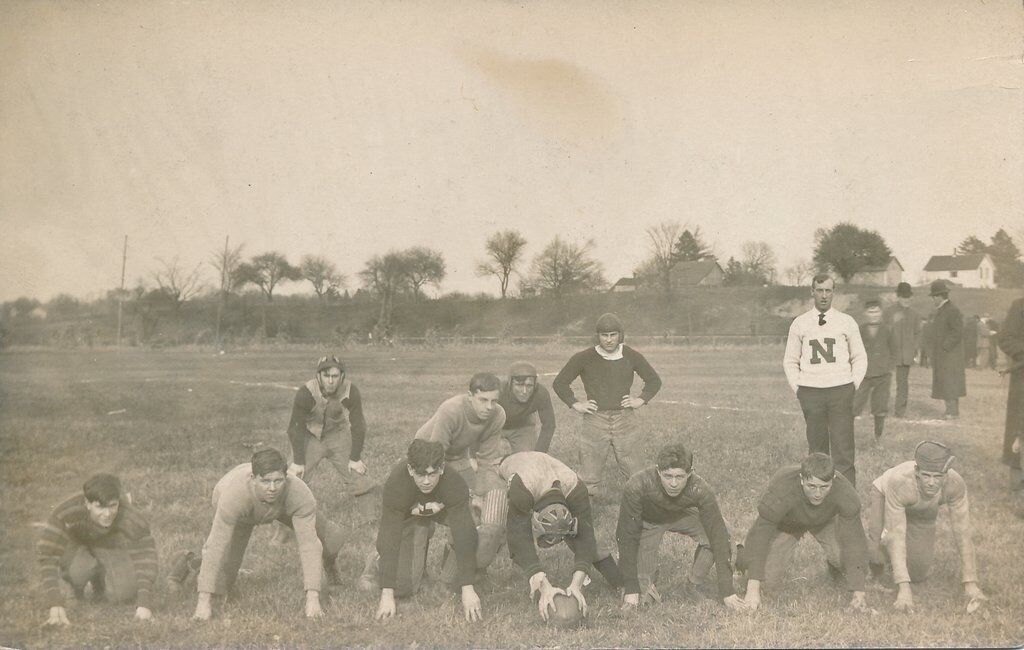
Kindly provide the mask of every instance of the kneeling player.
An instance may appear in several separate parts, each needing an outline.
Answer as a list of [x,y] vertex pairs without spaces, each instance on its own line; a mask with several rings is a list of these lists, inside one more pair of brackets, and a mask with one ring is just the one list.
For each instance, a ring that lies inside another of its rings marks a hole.
[[[336,557],[342,546],[343,536],[340,527],[321,516],[317,516],[317,503],[307,485],[298,477],[287,473],[288,463],[277,449],[267,448],[253,454],[251,462],[238,465],[219,480],[214,489],[212,501],[215,511],[211,530],[202,550],[202,560],[198,574],[198,597],[194,618],[208,620],[212,613],[212,594],[223,595],[234,585],[254,526],[277,521],[294,530],[300,557],[306,594],[305,615],[311,619],[323,616],[319,598],[323,570],[326,566],[331,579],[337,580]],[[182,581],[186,576],[171,576],[172,580]]]
[[887,470],[873,482],[868,517],[870,564],[873,574],[877,577],[883,573],[886,560],[891,564],[893,579],[899,589],[894,605],[897,610],[913,608],[911,582],[920,583],[927,578],[933,563],[938,507],[948,505],[954,535],[960,554],[961,574],[965,593],[974,603],[987,598],[978,585],[977,572],[966,485],[962,477],[951,467],[954,457],[946,446],[936,442],[923,441],[915,449],[914,460],[904,462]]
[[61,579],[69,583],[76,596],[82,599],[86,585],[91,584],[94,596],[115,603],[135,601],[135,619],[151,620],[150,600],[152,584],[158,569],[156,548],[147,523],[122,496],[121,484],[117,477],[107,474],[97,474],[85,482],[82,493],[69,497],[55,508],[42,529],[40,538],[36,546],[42,586],[49,608],[48,625],[69,625],[60,590]]
[[375,619],[388,619],[396,614],[395,595],[412,595],[417,589],[422,578],[429,540],[435,522],[450,528],[457,565],[455,583],[460,587],[464,614],[468,621],[481,620],[481,604],[473,584],[476,571],[477,531],[471,514],[469,488],[457,472],[445,472],[444,447],[439,443],[416,439],[408,448],[407,461],[394,466],[384,486],[382,512],[376,546],[361,581],[377,582],[381,589],[380,600]]
[[[507,543],[512,559],[529,577],[530,595],[540,592],[538,607],[542,619],[546,621],[555,595],[561,593],[575,598],[584,616],[587,610],[587,603],[582,591],[589,567],[593,564],[615,588],[621,586],[621,576],[611,555],[598,559],[589,494],[585,485],[574,471],[560,461],[542,452],[526,451],[507,456],[499,466],[499,473],[508,483]],[[555,588],[550,582],[539,561],[537,546],[546,549],[563,541],[570,547],[575,557],[573,576],[566,589]]]
[[692,537],[697,543],[689,578],[691,584],[701,584],[713,562],[717,567],[718,592],[724,603],[732,609],[746,609],[746,605],[733,589],[729,534],[714,493],[706,481],[692,471],[693,456],[682,444],[664,446],[657,455],[656,465],[635,473],[626,484],[622,497],[616,535],[619,552],[619,567],[623,575],[625,607],[638,606],[641,592],[655,600],[661,600],[652,578],[658,563],[658,551],[665,532],[672,532]]
[[799,539],[807,532],[814,536],[825,552],[830,575],[835,579],[845,576],[846,585],[852,593],[850,604],[851,609],[866,610],[865,595],[867,544],[860,518],[861,505],[855,488],[842,474],[837,474],[828,455],[816,452],[809,455],[801,464],[781,468],[772,478],[758,505],[758,517],[747,535],[745,546],[738,554],[737,568],[745,572],[748,580],[745,601],[748,608],[756,610],[760,604],[760,583],[764,581],[777,584],[783,578]]

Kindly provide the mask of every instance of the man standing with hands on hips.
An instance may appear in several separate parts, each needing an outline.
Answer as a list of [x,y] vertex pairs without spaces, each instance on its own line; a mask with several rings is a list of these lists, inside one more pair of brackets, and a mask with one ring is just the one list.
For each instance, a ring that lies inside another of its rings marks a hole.
[[[612,313],[605,313],[596,321],[597,345],[578,352],[571,357],[553,381],[552,388],[565,404],[583,416],[580,452],[580,474],[592,499],[596,498],[602,479],[603,466],[610,448],[614,453],[623,484],[639,468],[635,455],[639,433],[634,411],[649,402],[661,388],[661,379],[653,368],[639,352],[624,344],[624,330],[620,318]],[[577,377],[581,377],[587,400],[579,402],[570,385]],[[644,381],[642,393],[636,398],[630,395],[635,373]]]
[[795,318],[790,328],[783,363],[786,378],[791,388],[797,395],[806,423],[806,435],[810,453],[819,452],[831,455],[836,471],[842,473],[854,486],[856,477],[853,405],[854,396],[867,371],[867,356],[856,321],[849,315],[832,308],[835,282],[828,274],[817,274],[812,280],[813,308]]

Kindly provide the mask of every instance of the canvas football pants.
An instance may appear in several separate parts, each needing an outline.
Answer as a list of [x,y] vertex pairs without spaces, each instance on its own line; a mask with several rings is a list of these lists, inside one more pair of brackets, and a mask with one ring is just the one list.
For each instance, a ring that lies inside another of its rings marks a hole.
[[639,467],[636,453],[640,437],[639,429],[634,409],[599,411],[591,414],[583,414],[583,420],[579,452],[580,464],[579,476],[584,482],[592,499],[598,497],[601,489],[603,470],[609,451],[613,452],[616,461],[620,482],[615,484],[620,487]]
[[[765,583],[776,585],[784,580],[795,550],[800,538],[788,533],[780,532],[772,541],[765,564]],[[834,519],[817,531],[809,531],[822,548],[829,564],[841,568],[841,555],[835,531],[836,523]]]
[[707,535],[700,522],[696,512],[690,512],[676,521],[660,524],[654,524],[646,521],[642,522],[642,530],[637,559],[637,574],[640,585],[640,593],[646,593],[653,583],[658,567],[658,554],[665,533],[670,532],[687,536],[694,540],[699,548],[706,547],[706,552],[698,554],[698,562],[691,566],[689,581],[694,584],[703,583],[714,560]]
[[[473,508],[473,514],[477,524],[478,540],[477,569],[485,569],[493,562],[505,541],[505,530],[508,511],[508,507],[506,487],[492,478],[489,483],[485,478],[485,491],[479,510]],[[471,487],[477,484],[476,474],[468,458],[447,462],[448,468],[457,471]],[[450,553],[452,559],[454,563],[454,553]]]
[[855,392],[853,382],[842,386],[823,388],[798,386],[797,396],[806,421],[806,436],[810,453],[821,452],[831,456],[836,470],[842,473],[854,486],[856,481],[855,458],[853,404]]
[[106,601],[113,603],[133,602],[137,594],[137,585],[135,569],[128,551],[123,549],[91,548],[77,544],[72,544],[62,557],[59,565],[61,577],[69,583],[77,596],[81,596],[86,585],[91,582],[94,594],[102,594]]
[[351,433],[336,431],[319,438],[307,432],[306,437],[306,459],[303,479],[307,485],[311,485],[318,466],[322,460],[327,460],[334,465],[343,482],[343,491],[357,497],[368,492],[374,487],[372,481],[366,476],[356,473],[348,468],[351,449]]

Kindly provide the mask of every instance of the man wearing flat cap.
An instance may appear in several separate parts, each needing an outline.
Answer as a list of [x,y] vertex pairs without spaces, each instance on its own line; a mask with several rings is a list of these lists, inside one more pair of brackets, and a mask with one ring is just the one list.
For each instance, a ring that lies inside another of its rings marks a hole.
[[965,594],[974,602],[986,599],[978,584],[975,548],[973,543],[967,489],[963,477],[950,467],[955,459],[949,448],[938,442],[924,441],[917,445],[912,459],[889,469],[872,482],[868,518],[869,562],[873,576],[880,577],[885,571],[885,565],[888,560],[898,591],[894,607],[901,610],[913,608],[911,584],[923,582],[929,575],[935,561],[934,548],[939,506],[946,505],[951,516],[951,525],[960,557],[961,576]]
[[930,295],[936,308],[930,334],[933,377],[931,395],[933,399],[942,399],[945,404],[944,419],[959,419],[959,398],[966,395],[966,385],[963,346],[963,318],[961,312],[949,299],[949,288],[943,280],[936,280],[931,284]]
[[[624,343],[623,323],[615,313],[606,313],[598,318],[596,325],[597,344],[573,355],[554,379],[552,387],[557,396],[567,405],[583,417],[580,450],[580,477],[585,483],[591,498],[597,498],[602,481],[602,470],[609,451],[614,452],[622,485],[641,466],[636,454],[639,440],[639,429],[636,419],[636,410],[650,402],[661,387],[660,377],[643,355]],[[582,380],[586,401],[577,398],[570,384],[578,377]],[[639,397],[630,395],[635,374],[644,382]]]
[[893,415],[898,418],[905,417],[909,394],[908,382],[910,369],[913,364],[920,342],[922,330],[922,318],[910,305],[913,293],[911,285],[906,282],[899,282],[896,291],[897,301],[886,309],[883,315],[884,320],[890,326],[895,352],[895,368],[896,394]]

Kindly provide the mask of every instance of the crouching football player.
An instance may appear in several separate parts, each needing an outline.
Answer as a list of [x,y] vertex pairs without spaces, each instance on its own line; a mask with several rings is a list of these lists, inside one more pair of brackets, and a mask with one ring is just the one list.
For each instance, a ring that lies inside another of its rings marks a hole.
[[[294,530],[301,562],[305,592],[305,615],[311,619],[323,616],[319,597],[324,567],[332,580],[338,581],[335,560],[344,540],[340,526],[317,514],[317,503],[308,487],[300,478],[287,473],[288,463],[277,449],[267,448],[254,453],[250,462],[238,465],[221,478],[214,488],[212,500],[215,511],[211,529],[202,551],[202,559],[198,572],[198,597],[194,618],[207,621],[212,615],[212,595],[225,595],[234,584],[252,532],[255,526],[277,521]],[[169,579],[182,582],[188,575],[171,575]],[[188,563],[181,563],[187,572]]]
[[469,489],[459,473],[445,471],[445,449],[440,443],[417,439],[410,444],[406,460],[393,468],[384,486],[382,512],[375,550],[371,554],[359,584],[363,589],[379,585],[381,592],[375,619],[388,619],[396,614],[395,597],[412,595],[417,591],[424,573],[428,544],[435,522],[447,526],[450,530],[457,567],[454,583],[460,588],[464,615],[468,621],[481,620],[481,603],[473,584],[476,571],[477,531],[471,514]]
[[960,474],[950,467],[955,458],[946,446],[936,442],[923,441],[915,449],[914,458],[887,470],[873,482],[868,517],[870,565],[873,574],[878,578],[885,572],[886,559],[891,565],[892,575],[898,591],[894,606],[900,610],[913,608],[911,582],[919,583],[927,579],[934,561],[934,548],[938,510],[941,505],[948,505],[954,535],[960,556],[961,575],[965,593],[974,603],[987,598],[979,587],[966,484]]
[[[582,590],[591,564],[615,587],[621,586],[621,576],[611,555],[599,559],[593,524],[590,500],[586,486],[574,471],[560,461],[542,452],[526,451],[507,456],[499,466],[499,473],[508,483],[507,542],[511,558],[529,577],[530,596],[539,593],[538,607],[542,619],[546,621],[555,595],[561,593],[575,598],[583,615],[587,613],[587,603]],[[575,559],[572,579],[565,589],[556,588],[550,582],[539,561],[537,547],[548,548],[564,541],[573,552]]]
[[733,589],[730,542],[729,534],[714,493],[706,481],[692,470],[693,455],[681,443],[664,446],[658,453],[655,466],[636,472],[626,484],[622,497],[616,535],[619,552],[619,568],[623,575],[625,608],[639,605],[641,595],[659,602],[661,598],[652,580],[658,564],[658,551],[666,531],[693,537],[697,544],[689,577],[690,584],[702,584],[712,563],[716,565],[719,597],[732,609],[746,609],[746,605]]
[[808,532],[818,541],[825,553],[830,576],[837,580],[844,576],[847,587],[852,593],[850,609],[866,610],[865,587],[867,568],[867,543],[860,517],[861,505],[855,489],[846,477],[837,473],[828,455],[817,452],[809,455],[801,464],[783,467],[772,478],[758,505],[758,517],[747,535],[744,548],[738,552],[737,568],[745,573],[748,581],[745,602],[749,609],[756,610],[761,603],[760,586],[762,581],[777,585],[784,576],[798,542]]
[[91,584],[94,597],[101,597],[112,603],[135,602],[135,619],[148,620],[152,617],[150,606],[152,585],[158,570],[156,546],[147,523],[123,497],[121,483],[117,477],[107,474],[97,474],[86,480],[82,492],[68,498],[55,508],[43,527],[36,547],[42,588],[49,607],[48,625],[69,625],[60,588],[62,580],[69,584],[77,598],[83,598],[85,586]]

